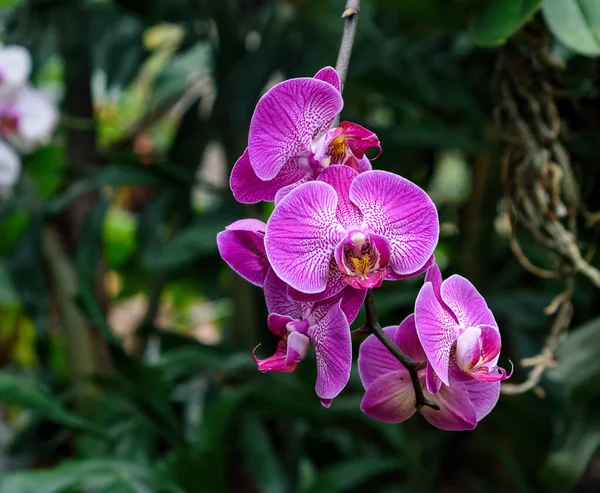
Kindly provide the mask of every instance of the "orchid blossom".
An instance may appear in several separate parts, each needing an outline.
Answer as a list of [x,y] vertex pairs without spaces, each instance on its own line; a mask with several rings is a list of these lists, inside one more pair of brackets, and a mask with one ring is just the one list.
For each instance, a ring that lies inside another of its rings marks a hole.
[[264,359],[254,358],[261,372],[290,372],[295,370],[299,362],[303,360],[307,354],[311,342],[314,346],[317,364],[317,378],[315,390],[323,405],[329,407],[331,400],[339,394],[349,380],[352,360],[352,350],[350,324],[355,318],[364,299],[364,293],[348,288],[330,299],[311,303],[296,302],[288,297],[285,283],[271,270],[267,273],[264,285],[266,303],[270,314],[267,322],[270,331],[280,339],[275,353],[270,357]]
[[438,266],[433,266],[429,271],[415,303],[415,316],[418,335],[433,371],[428,377],[428,387],[432,392],[440,385],[437,380],[446,385],[450,385],[450,374],[462,381],[473,379],[482,382],[498,382],[510,377],[505,370],[497,366],[501,345],[501,340],[498,326],[484,299],[469,281],[462,276],[454,275],[443,281]]
[[424,191],[406,179],[386,171],[371,171],[359,174],[347,166],[334,166],[324,171],[316,181],[303,184],[288,194],[276,207],[267,224],[265,239],[266,252],[272,267],[280,278],[295,290],[295,298],[304,301],[327,298],[338,293],[347,285],[360,289],[379,287],[384,279],[401,279],[422,272],[431,264],[433,251],[437,243],[439,231],[437,212],[433,203]]
[[18,150],[22,152],[29,152],[39,145],[45,143],[51,135],[58,121],[58,112],[51,100],[42,91],[26,86],[15,92],[0,98],[0,135],[8,141]]
[[[360,377],[366,392],[361,403],[361,410],[374,419],[388,423],[397,423],[405,421],[417,411],[414,390],[409,372],[383,345],[375,336],[371,335],[361,344],[358,362]],[[449,386],[441,385],[434,394],[428,392],[425,387],[428,370],[424,368],[418,371],[418,376],[426,398],[438,405],[441,409],[437,410],[424,406],[417,410],[427,421],[438,428],[446,430],[470,430],[493,409],[498,399],[500,388],[499,382],[480,382],[472,379],[463,381],[451,379]],[[383,329],[399,348],[416,361],[426,361],[426,354],[418,338],[414,315],[409,315],[399,326],[387,327]]]
[[314,78],[298,78],[288,80],[274,86],[258,102],[250,126],[248,147],[233,168],[230,180],[231,188],[236,199],[243,203],[255,203],[261,201],[278,201],[299,184],[316,179],[322,171],[331,165],[346,165],[359,172],[370,170],[371,165],[364,152],[371,147],[376,147],[381,152],[380,142],[374,133],[355,123],[343,122],[336,128],[330,128],[336,116],[343,107],[339,78],[334,68],[326,67],[318,72]]

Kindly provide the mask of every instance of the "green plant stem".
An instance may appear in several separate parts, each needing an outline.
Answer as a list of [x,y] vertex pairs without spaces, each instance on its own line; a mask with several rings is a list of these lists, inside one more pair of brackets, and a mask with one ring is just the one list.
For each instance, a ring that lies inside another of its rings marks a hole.
[[367,293],[364,306],[366,311],[366,321],[364,329],[375,335],[377,338],[408,371],[410,375],[415,394],[415,405],[417,409],[426,406],[436,410],[440,409],[438,405],[429,400],[425,397],[419,380],[418,371],[424,368],[423,362],[414,360],[401,350],[382,329],[377,317],[375,302],[373,291],[369,289]]

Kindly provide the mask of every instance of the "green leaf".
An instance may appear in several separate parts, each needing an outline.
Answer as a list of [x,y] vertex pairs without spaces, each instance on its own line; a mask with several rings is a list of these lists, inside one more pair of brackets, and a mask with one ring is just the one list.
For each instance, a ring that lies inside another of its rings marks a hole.
[[62,187],[65,178],[66,162],[66,157],[64,148],[56,146],[47,146],[39,149],[33,154],[27,157],[23,166],[27,173],[35,184],[37,192],[41,198],[47,199],[51,197]]
[[320,493],[324,492],[333,493],[341,493],[349,490],[355,488],[362,483],[374,477],[398,468],[399,464],[396,460],[381,458],[361,458],[338,463],[321,471],[307,489],[303,489],[304,493]]
[[23,0],[0,0],[0,9],[10,8],[18,6],[22,4]]
[[569,393],[572,393],[587,389],[597,389],[597,382],[600,375],[600,333],[600,316],[577,328],[572,329],[566,340],[561,344],[556,353],[558,364],[547,372],[547,377],[564,385]]
[[484,2],[484,7],[474,19],[470,27],[469,34],[472,40],[477,44],[484,46],[492,46],[504,43],[506,39],[516,32],[535,14],[542,4],[542,0],[490,0]]
[[257,486],[261,493],[286,493],[290,490],[284,469],[277,455],[262,424],[257,419],[249,418],[242,423],[240,437],[242,450],[247,464],[252,472]]
[[113,268],[117,268],[130,257],[137,247],[137,239],[136,235],[137,225],[137,220],[136,216],[129,212],[121,209],[115,206],[111,206],[105,217],[103,227],[103,241],[105,245],[106,260],[109,266]]
[[596,0],[545,0],[542,9],[543,14],[550,30],[561,42],[574,51],[583,55],[594,56],[600,55],[600,3]]
[[75,490],[96,491],[104,491],[111,487],[115,491],[127,491],[146,492],[161,491],[173,493],[182,491],[174,485],[157,475],[151,465],[142,464],[110,459],[99,458],[95,459],[66,462],[52,469],[41,471],[20,472],[4,475],[0,481],[0,493],[56,493]]
[[32,411],[41,416],[64,425],[93,433],[103,437],[103,433],[92,427],[82,419],[66,410],[62,405],[40,387],[32,382],[14,376],[6,373],[0,373],[0,402],[6,405],[10,405],[25,409]]
[[154,268],[167,271],[179,268],[202,257],[217,252],[216,236],[229,223],[228,219],[217,217],[212,217],[210,221],[205,218],[202,222],[191,225],[176,236],[163,247],[157,256],[153,264]]

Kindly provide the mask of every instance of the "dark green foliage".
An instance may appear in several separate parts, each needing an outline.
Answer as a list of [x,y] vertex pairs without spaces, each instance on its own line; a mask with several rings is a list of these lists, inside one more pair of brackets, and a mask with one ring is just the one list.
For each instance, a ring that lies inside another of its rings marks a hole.
[[[539,382],[545,395],[503,395],[496,409],[471,433],[437,431],[418,416],[401,425],[386,425],[367,418],[358,410],[363,390],[355,367],[346,390],[325,410],[314,393],[314,355],[291,374],[259,374],[250,353],[260,342],[259,355],[273,349],[261,293],[228,270],[217,253],[215,235],[229,223],[246,216],[268,219],[270,205],[241,206],[204,166],[216,148],[226,163],[223,180],[245,148],[252,110],[268,84],[285,77],[311,76],[321,67],[335,64],[341,34],[344,0],[22,0],[0,0],[3,41],[28,46],[34,58],[34,80],[52,82],[55,88],[84,92],[94,86],[98,124],[66,114],[51,144],[24,158],[22,180],[0,203],[0,493],[221,493],[349,493],[597,491],[600,436],[600,291],[582,276],[575,276],[573,329],[557,352],[558,363]],[[517,53],[527,59],[528,75],[543,76],[542,52],[564,68],[547,81],[558,88],[560,120],[582,198],[581,247],[597,244],[600,186],[597,172],[600,97],[597,59],[583,56],[600,54],[600,9],[597,0],[363,0],[355,47],[344,92],[343,119],[367,126],[379,135],[384,151],[374,166],[404,175],[434,195],[445,231],[435,255],[444,272],[465,274],[485,294],[503,333],[502,367],[509,358],[515,363],[514,383],[527,378],[519,360],[538,354],[553,322],[543,311],[564,288],[562,281],[540,279],[525,271],[513,255],[502,227],[502,128],[496,125],[501,103],[499,63]],[[423,278],[385,284],[375,295],[382,326],[397,324],[411,311]],[[123,335],[111,317],[117,305],[137,297],[145,300],[140,314],[130,307],[133,329]],[[552,260],[535,240],[520,230],[519,243],[533,263],[548,269]],[[193,337],[196,326],[186,318],[190,304],[211,312],[198,326],[217,333],[217,342]],[[72,362],[87,352],[69,337],[69,319],[86,338],[93,361],[82,369]],[[71,162],[70,146],[84,136],[99,149],[84,162]],[[67,40],[60,28],[81,15],[89,24],[81,39]],[[93,71],[76,56],[59,58],[58,40],[68,47],[82,50]],[[48,232],[60,240],[48,251]],[[54,269],[53,251],[64,269]],[[529,41],[542,39],[543,50]]]

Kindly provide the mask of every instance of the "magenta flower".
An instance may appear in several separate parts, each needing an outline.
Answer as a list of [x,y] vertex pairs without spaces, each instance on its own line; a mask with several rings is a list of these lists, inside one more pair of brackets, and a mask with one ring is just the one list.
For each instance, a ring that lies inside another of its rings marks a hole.
[[432,370],[428,378],[428,389],[434,392],[438,385],[435,376],[446,385],[450,385],[450,373],[454,373],[454,378],[463,381],[474,379],[481,382],[496,382],[509,378],[505,370],[497,366],[501,345],[500,333],[496,322],[484,299],[467,279],[457,275],[453,275],[443,282],[438,267],[434,266],[429,271],[415,303],[415,316],[418,335]]
[[[409,373],[399,361],[391,354],[375,336],[371,335],[360,346],[358,363],[360,376],[366,391],[361,403],[361,410],[370,417],[388,423],[397,423],[407,420],[417,411],[414,390]],[[441,385],[435,394],[429,393],[425,385],[427,369],[421,369],[418,374],[425,397],[439,406],[441,410],[434,410],[425,406],[417,410],[427,421],[438,428],[446,430],[469,430],[475,428],[478,422],[492,410],[498,400],[500,388],[499,382],[481,382],[471,379],[464,381],[451,379],[450,386]],[[383,329],[392,340],[409,356],[417,361],[426,359],[426,355],[420,343],[415,325],[415,315],[410,315],[399,326],[387,327]]]
[[[328,298],[338,293],[347,285],[361,290],[380,286],[384,279],[394,280],[417,274],[428,267],[438,239],[439,228],[436,208],[425,192],[409,181],[397,175],[383,171],[371,171],[359,174],[348,166],[334,166],[324,171],[316,181],[303,184],[292,191],[277,205],[268,222],[265,238],[266,253],[276,274],[296,292],[294,298],[303,300]],[[302,298],[301,293],[320,295]]]
[[267,307],[270,314],[267,322],[270,331],[280,339],[275,352],[272,356],[261,360],[253,356],[261,372],[290,372],[295,370],[299,362],[306,357],[311,341],[314,345],[317,364],[317,378],[315,390],[325,408],[330,406],[331,400],[339,394],[349,380],[352,360],[352,351],[350,325],[355,318],[364,299],[364,293],[349,288],[330,299],[312,303],[295,302],[287,296],[287,286],[270,270],[266,276],[264,287]]
[[318,72],[314,78],[299,78],[287,80],[271,88],[258,102],[250,126],[248,147],[233,168],[229,184],[237,201],[244,203],[252,203],[277,200],[301,183],[314,180],[325,169],[332,164],[347,165],[358,171],[365,171],[372,168],[364,153],[370,147],[377,147],[381,153],[380,142],[374,133],[354,123],[342,122],[339,128],[330,129],[335,117],[343,107],[339,78],[334,68],[326,67]]
[[270,267],[265,251],[264,245],[265,223],[256,219],[241,219],[226,227],[226,230],[217,234],[217,246],[222,257],[231,268],[242,277],[256,286],[263,287],[265,278]]

